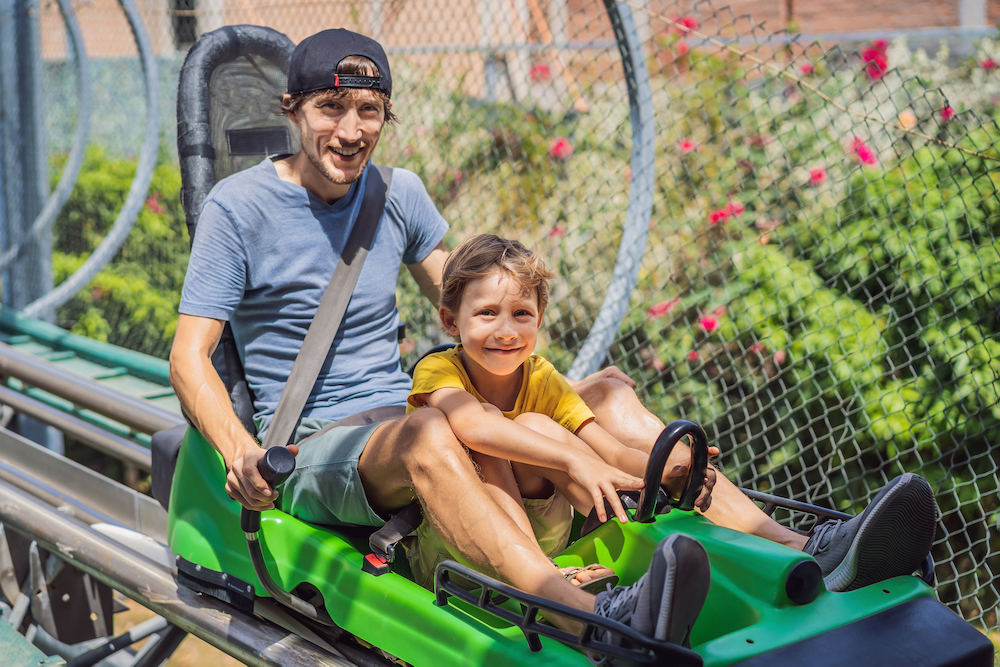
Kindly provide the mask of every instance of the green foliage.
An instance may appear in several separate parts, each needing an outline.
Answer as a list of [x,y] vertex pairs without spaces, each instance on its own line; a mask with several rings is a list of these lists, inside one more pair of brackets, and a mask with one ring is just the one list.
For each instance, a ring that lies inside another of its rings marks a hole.
[[[93,280],[58,312],[59,325],[81,335],[162,357],[167,355],[175,331],[180,293],[186,269],[189,243],[180,200],[180,174],[176,166],[161,163],[155,169],[146,204],[141,210],[130,234],[114,259]],[[136,161],[109,157],[101,149],[92,147],[88,151],[77,185],[54,226],[53,272],[57,284],[74,273],[103,239],[115,220],[128,193],[136,168]]]

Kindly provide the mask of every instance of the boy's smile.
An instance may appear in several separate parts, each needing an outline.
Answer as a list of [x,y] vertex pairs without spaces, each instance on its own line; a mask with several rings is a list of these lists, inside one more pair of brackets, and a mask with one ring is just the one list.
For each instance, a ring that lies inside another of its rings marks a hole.
[[444,327],[451,335],[459,337],[463,346],[462,358],[471,379],[484,398],[491,398],[483,391],[500,390],[505,394],[513,388],[515,399],[521,383],[520,367],[534,351],[542,315],[534,291],[525,291],[520,283],[505,273],[497,271],[487,276],[473,280],[466,285],[458,311],[455,315],[442,307],[440,314]]

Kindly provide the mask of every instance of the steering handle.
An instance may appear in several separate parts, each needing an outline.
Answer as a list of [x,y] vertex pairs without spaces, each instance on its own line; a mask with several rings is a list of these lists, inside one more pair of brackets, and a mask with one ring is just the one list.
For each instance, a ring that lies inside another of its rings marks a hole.
[[703,486],[703,473],[708,464],[708,445],[706,433],[698,424],[687,420],[676,420],[667,426],[658,437],[650,454],[644,476],[644,482],[634,520],[641,522],[649,522],[653,520],[656,499],[666,462],[672,450],[679,440],[686,435],[692,435],[694,440],[687,478],[677,504],[679,510],[692,510]]
[[[295,456],[287,448],[279,446],[269,448],[263,457],[258,461],[257,468],[263,479],[273,488],[281,484],[291,475],[295,468]],[[241,513],[241,527],[245,533],[256,533],[260,527],[260,512],[248,509],[244,507]]]

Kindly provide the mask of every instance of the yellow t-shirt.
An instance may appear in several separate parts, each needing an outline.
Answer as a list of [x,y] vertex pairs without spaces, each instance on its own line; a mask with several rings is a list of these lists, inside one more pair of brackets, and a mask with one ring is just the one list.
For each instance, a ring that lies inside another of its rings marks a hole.
[[[512,410],[502,412],[509,420],[523,413],[535,413],[544,414],[574,433],[589,420],[594,419],[594,414],[558,371],[545,359],[537,355],[531,355],[524,363],[521,387]],[[414,371],[413,386],[408,400],[407,413],[425,405],[424,396],[436,390],[451,387],[465,390],[483,403],[487,402],[474,387],[461,360],[461,345],[449,350],[429,355],[419,362]]]

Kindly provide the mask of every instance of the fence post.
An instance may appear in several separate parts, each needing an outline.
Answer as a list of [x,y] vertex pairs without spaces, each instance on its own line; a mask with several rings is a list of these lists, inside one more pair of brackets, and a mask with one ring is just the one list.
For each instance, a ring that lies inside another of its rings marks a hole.
[[[33,223],[45,204],[48,194],[48,166],[44,135],[44,107],[42,102],[39,9],[38,0],[0,0],[0,185],[0,248],[7,249],[26,238]],[[11,262],[2,275],[2,303],[19,310],[52,289],[51,232],[47,230],[28,243],[18,257]],[[63,444],[61,432],[19,415],[16,430],[26,437],[57,451],[62,451]],[[51,322],[54,318],[54,309],[46,309],[37,316]]]
[[[3,190],[0,224],[3,228],[0,241],[6,249],[26,237],[31,225],[42,209],[48,196],[48,169],[44,135],[44,115],[42,99],[40,41],[37,0],[0,0],[0,120],[0,147]],[[46,232],[31,242],[3,274],[3,303],[19,310],[52,289],[51,250],[51,233]],[[41,319],[53,321],[52,309],[38,314]]]

